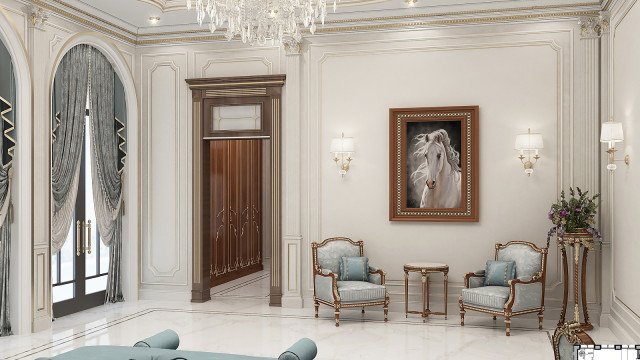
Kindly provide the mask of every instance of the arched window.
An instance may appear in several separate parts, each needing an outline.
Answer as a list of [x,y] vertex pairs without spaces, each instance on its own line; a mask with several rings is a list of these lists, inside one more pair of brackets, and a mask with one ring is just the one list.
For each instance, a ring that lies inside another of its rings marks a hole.
[[0,336],[11,335],[11,325],[9,321],[9,282],[11,235],[11,225],[12,220],[10,183],[12,172],[13,158],[16,144],[15,134],[16,89],[12,59],[7,47],[0,40],[0,147],[1,151],[0,162]]

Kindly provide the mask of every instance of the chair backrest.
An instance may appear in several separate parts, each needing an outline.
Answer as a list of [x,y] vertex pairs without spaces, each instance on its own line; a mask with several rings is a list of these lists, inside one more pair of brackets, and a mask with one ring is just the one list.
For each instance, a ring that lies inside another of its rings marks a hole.
[[516,264],[516,277],[532,277],[539,272],[545,273],[545,269],[547,250],[546,248],[540,249],[533,243],[522,241],[511,241],[506,244],[496,244],[496,252],[495,259],[502,261],[514,261]]
[[326,239],[320,243],[312,242],[312,253],[314,270],[319,269],[317,268],[330,270],[336,274],[339,274],[339,266],[341,257],[354,257],[363,256],[364,251],[363,250],[364,245],[363,241],[354,242],[353,240],[343,237],[332,238]]

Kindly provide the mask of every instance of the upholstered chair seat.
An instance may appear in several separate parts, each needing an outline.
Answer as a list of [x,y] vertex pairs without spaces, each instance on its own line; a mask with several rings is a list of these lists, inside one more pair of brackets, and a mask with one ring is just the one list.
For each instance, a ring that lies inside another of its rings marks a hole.
[[[388,318],[388,310],[389,298],[386,291],[385,282],[385,275],[383,271],[367,265],[369,260],[364,257],[364,241],[355,242],[350,239],[341,237],[327,239],[320,243],[312,242],[314,285],[314,296],[315,316],[318,317],[318,311],[320,303],[334,308],[335,325],[339,326],[340,308],[361,307],[364,314],[364,306],[383,306],[385,322]],[[353,262],[354,266],[341,266],[341,262],[345,263],[345,258]],[[350,275],[359,279],[350,279]]]
[[337,281],[337,287],[340,298],[343,303],[377,301],[384,301],[386,294],[386,290],[385,286],[362,281]]
[[[464,280],[464,288],[459,299],[461,325],[464,326],[464,317],[467,310],[471,310],[491,314],[494,318],[499,315],[505,317],[506,335],[510,336],[510,325],[512,316],[534,313],[538,313],[539,329],[542,329],[544,306],[544,291],[545,287],[547,248],[542,249],[531,243],[522,241],[511,241],[504,245],[496,243],[495,252],[495,261],[488,261],[487,269],[465,274]],[[494,269],[503,266],[504,271],[493,272],[490,265],[497,265]],[[493,262],[498,264],[488,264]]]
[[480,306],[487,308],[495,309],[497,311],[504,311],[504,306],[509,298],[511,288],[502,286],[485,286],[471,289],[462,289],[462,298],[464,303]]

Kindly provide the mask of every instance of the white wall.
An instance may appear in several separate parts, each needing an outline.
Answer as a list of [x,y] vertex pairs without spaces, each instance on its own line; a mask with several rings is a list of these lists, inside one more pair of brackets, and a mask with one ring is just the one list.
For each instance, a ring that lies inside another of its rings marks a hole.
[[640,172],[637,161],[640,154],[636,149],[640,140],[640,49],[640,4],[635,1],[623,1],[612,20],[612,86],[612,114],[615,120],[623,123],[625,134],[625,141],[617,146],[621,150],[616,157],[621,158],[626,154],[631,155],[632,164],[628,167],[618,162],[618,170],[609,178],[613,195],[611,203],[613,216],[608,220],[612,223],[613,243],[612,274],[613,287],[611,315],[614,321],[611,327],[622,340],[635,343],[640,342],[640,289],[637,285],[640,272],[640,240],[637,227],[638,204],[640,203]]
[[[366,252],[374,264],[387,270],[394,309],[402,299],[402,264],[412,260],[444,261],[450,265],[450,313],[457,313],[455,303],[462,284],[462,273],[483,267],[484,262],[493,256],[493,244],[514,239],[529,240],[543,246],[549,224],[545,217],[549,205],[563,188],[597,184],[597,171],[587,157],[597,146],[583,131],[598,126],[582,115],[585,104],[593,100],[582,85],[588,62],[598,58],[581,41],[576,20],[509,24],[497,24],[414,30],[311,36],[304,42],[301,55],[286,55],[284,50],[274,47],[252,47],[220,41],[199,44],[135,47],[113,40],[134,73],[140,108],[140,223],[139,258],[134,258],[141,275],[130,274],[126,281],[140,283],[140,298],[189,300],[191,287],[192,158],[191,94],[184,82],[185,78],[286,73],[283,128],[284,238],[282,270],[286,295],[299,298],[284,303],[311,305],[310,243],[337,234],[365,240]],[[480,222],[473,224],[415,223],[389,223],[388,218],[388,109],[392,107],[445,106],[452,105],[480,105]],[[13,0],[0,0],[16,16],[34,67],[35,129],[47,129],[48,83],[53,62],[66,40],[85,29],[54,16],[40,29],[29,29],[26,15]],[[527,178],[513,148],[514,136],[530,127],[544,135],[545,147],[533,177]],[[328,152],[330,139],[341,133],[355,137],[358,152],[348,176],[341,180]],[[556,247],[551,245],[548,267],[547,319],[557,316],[561,285]],[[34,173],[37,179],[47,179],[48,131],[35,132]],[[593,312],[599,309],[597,254],[589,260],[589,302]],[[48,211],[44,207],[35,212],[34,242],[47,243]],[[34,182],[34,202],[48,198],[48,183],[43,180]],[[138,203],[134,201],[127,203],[127,210]]]
[[142,228],[140,265],[141,271],[141,297],[145,299],[170,299],[189,300],[191,296],[192,262],[191,242],[192,234],[192,174],[191,146],[192,142],[191,93],[185,82],[186,78],[275,74],[280,73],[280,49],[272,47],[245,47],[238,44],[217,43],[214,45],[170,46],[151,48],[141,48],[139,52],[140,65],[136,77],[140,82],[141,96],[142,156],[141,160],[142,188]]
[[[585,63],[600,54],[587,52],[577,30],[577,20],[531,24],[478,26],[428,30],[314,36],[306,39],[299,59],[275,48],[245,47],[238,43],[141,48],[137,79],[141,80],[143,191],[141,281],[143,298],[189,298],[191,259],[190,239],[191,189],[191,99],[183,78],[193,77],[274,74],[286,72],[284,144],[286,161],[283,167],[285,242],[299,243],[301,253],[297,259],[297,247],[283,246],[286,296],[298,296],[309,307],[312,293],[310,243],[337,234],[365,240],[367,254],[375,265],[386,269],[394,304],[402,301],[402,264],[414,260],[444,261],[450,265],[450,313],[455,313],[463,273],[484,267],[484,262],[493,256],[494,243],[515,239],[532,241],[543,247],[550,224],[546,218],[548,208],[562,190],[570,186],[597,187],[597,166],[587,164],[598,143],[585,137],[582,128],[597,129],[581,112],[585,102],[594,101],[582,87]],[[394,107],[449,106],[457,105],[480,105],[480,222],[469,224],[419,223],[392,223],[388,221],[388,109]],[[546,145],[533,177],[526,177],[513,146],[515,135],[530,128],[543,134]],[[357,153],[349,174],[342,180],[328,152],[329,142],[343,131],[356,139]],[[557,317],[562,284],[557,250],[552,242],[548,264],[547,316]],[[589,260],[588,300],[596,320],[599,310],[597,254]],[[301,228],[287,222],[300,216]],[[298,86],[300,98],[286,92]],[[176,129],[171,135],[153,128]],[[165,146],[160,156],[153,153],[159,145]],[[298,186],[301,190],[300,198],[290,192]],[[162,209],[163,214],[155,219],[153,209]],[[163,221],[162,231],[156,230],[156,221]],[[292,300],[285,304],[299,304],[303,302]]]
[[[338,235],[364,240],[366,252],[372,263],[386,271],[393,303],[403,302],[403,264],[410,261],[434,261],[450,264],[449,311],[454,314],[464,272],[483,268],[486,260],[493,257],[495,243],[518,239],[544,246],[550,224],[545,216],[549,207],[562,190],[575,185],[584,187],[595,174],[587,174],[582,155],[595,145],[585,145],[572,130],[586,120],[571,117],[582,93],[574,87],[574,73],[582,70],[573,55],[581,49],[581,41],[574,31],[575,23],[553,23],[534,25],[501,26],[318,38],[310,38],[304,87],[308,92],[307,121],[303,121],[303,212],[303,253],[304,295],[308,300],[312,293],[310,242]],[[396,223],[388,221],[389,135],[388,108],[402,107],[450,106],[456,105],[479,105],[480,190],[480,221],[476,223]],[[524,132],[529,128],[544,135],[545,149],[532,177],[526,177],[513,146],[516,134]],[[342,133],[355,137],[357,152],[349,174],[342,180],[328,153],[330,139]],[[547,314],[557,314],[561,282],[557,249],[552,242],[548,264]],[[593,311],[597,311],[596,268],[592,257],[589,266],[589,301]]]

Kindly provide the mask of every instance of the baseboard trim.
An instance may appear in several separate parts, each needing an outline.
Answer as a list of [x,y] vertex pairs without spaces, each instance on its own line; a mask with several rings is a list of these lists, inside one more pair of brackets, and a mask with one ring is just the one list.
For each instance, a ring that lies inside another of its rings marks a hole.
[[283,295],[282,298],[282,307],[285,308],[303,308],[304,302],[302,297],[298,295],[292,296]]
[[178,301],[191,302],[191,291],[173,291],[169,290],[147,289],[139,289],[138,296],[139,300],[145,300],[168,301]]
[[640,318],[619,299],[614,296],[611,308],[611,313],[605,316],[608,327],[622,343],[631,344],[636,344],[640,343]]

